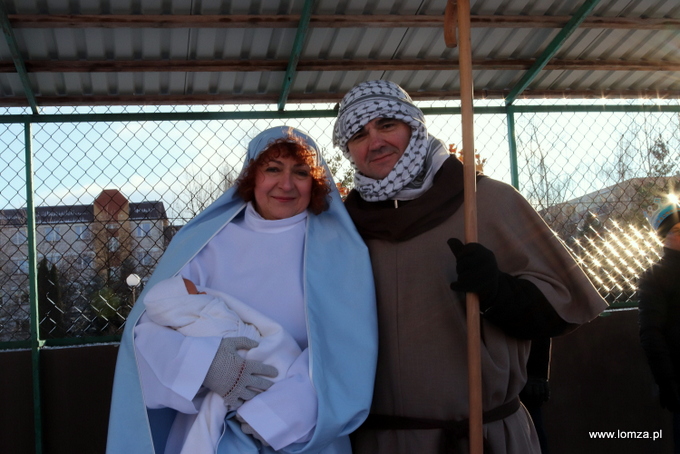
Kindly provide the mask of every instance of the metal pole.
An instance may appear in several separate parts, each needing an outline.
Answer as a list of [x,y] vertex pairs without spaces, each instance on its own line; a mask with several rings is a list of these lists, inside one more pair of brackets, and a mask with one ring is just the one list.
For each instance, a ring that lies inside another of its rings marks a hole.
[[[195,112],[173,113],[133,113],[111,114],[72,114],[4,115],[0,116],[0,124],[23,124],[29,122],[33,124],[71,123],[92,122],[133,122],[137,121],[150,122],[211,121],[273,119],[319,118],[337,118],[337,111],[331,109],[321,110],[263,111],[241,112]],[[526,113],[605,112],[656,112],[661,113],[668,112],[673,113],[680,112],[680,105],[563,105],[547,106],[511,105],[515,113]],[[462,110],[458,107],[426,107],[421,109],[425,115],[458,115]],[[489,115],[494,114],[507,115],[507,109],[503,106],[476,106],[475,114]]]
[[510,106],[517,98],[530,84],[558,51],[564,43],[574,32],[593,10],[601,0],[585,0],[583,4],[549,44],[544,52],[536,59],[534,63],[521,79],[510,91],[506,98],[506,104]]
[[26,69],[24,60],[20,50],[10,22],[7,13],[4,2],[0,0],[0,27],[4,35],[20,81],[24,91],[24,95],[26,98],[33,114],[38,115],[39,111],[34,92]]
[[281,92],[278,102],[278,110],[283,111],[292,86],[297,67],[304,45],[307,34],[309,30],[309,25],[314,4],[314,0],[306,0],[301,14],[295,39],[287,67]]
[[506,108],[506,113],[508,133],[509,156],[511,175],[511,183],[515,189],[520,190],[519,185],[518,167],[517,150],[515,126],[514,107],[509,104]]
[[31,124],[26,122],[24,131],[25,147],[26,191],[27,202],[26,206],[29,273],[29,294],[32,364],[33,398],[35,449],[36,454],[42,454],[42,422],[40,376],[40,350],[44,343],[40,338],[40,334],[37,283],[37,261],[35,208],[33,197],[33,164]]

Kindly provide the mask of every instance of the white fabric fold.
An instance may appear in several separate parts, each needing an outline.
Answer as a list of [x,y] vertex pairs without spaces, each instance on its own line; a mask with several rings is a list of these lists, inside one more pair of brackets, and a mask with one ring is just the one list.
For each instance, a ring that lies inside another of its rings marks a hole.
[[[149,318],[157,324],[175,329],[186,336],[199,337],[231,337],[244,336],[259,342],[258,346],[246,352],[238,352],[247,359],[261,361],[277,368],[279,375],[271,381],[275,382],[285,377],[288,370],[301,353],[298,343],[277,323],[235,298],[222,292],[198,286],[198,290],[207,294],[189,295],[187,291],[182,277],[178,275],[160,282],[147,292],[144,301]],[[189,429],[181,453],[188,454],[199,452],[214,452],[222,432],[227,410],[221,396],[210,391],[200,404],[200,409]]]

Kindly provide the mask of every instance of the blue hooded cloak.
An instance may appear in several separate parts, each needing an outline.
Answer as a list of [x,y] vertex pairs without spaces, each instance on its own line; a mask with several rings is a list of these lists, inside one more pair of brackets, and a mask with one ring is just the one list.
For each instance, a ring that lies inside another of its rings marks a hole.
[[[292,135],[300,138],[315,150],[331,182],[330,207],[320,215],[308,215],[304,257],[304,296],[309,337],[310,377],[318,397],[318,417],[312,438],[308,442],[292,444],[278,452],[292,453],[351,453],[348,435],[364,421],[370,409],[377,356],[377,326],[373,277],[368,251],[345,209],[316,143],[306,134],[293,128],[282,126],[265,130],[250,142],[244,167],[274,140]],[[134,344],[134,328],[144,310],[145,290],[138,299],[127,320],[121,341],[116,368],[111,406],[107,447],[107,454],[149,454],[162,452],[176,411],[171,409],[148,410],[144,403]],[[232,187],[182,228],[172,240],[147,284],[147,290],[160,281],[176,275],[220,230],[245,208],[246,204]],[[274,452],[241,431],[240,424],[228,415],[217,453],[269,453]]]

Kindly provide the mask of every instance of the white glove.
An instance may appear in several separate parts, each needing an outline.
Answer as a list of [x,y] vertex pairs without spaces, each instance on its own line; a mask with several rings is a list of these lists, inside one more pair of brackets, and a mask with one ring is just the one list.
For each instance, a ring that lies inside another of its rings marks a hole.
[[241,428],[244,433],[251,436],[260,442],[264,446],[269,447],[270,445],[247,423],[240,415],[236,414],[236,418],[241,424]]
[[234,410],[242,405],[246,401],[263,391],[267,390],[273,383],[262,376],[274,378],[279,374],[276,368],[258,361],[243,359],[236,350],[244,349],[248,350],[258,346],[257,342],[245,337],[223,338],[221,343],[204,380],[203,385],[212,391],[222,396],[228,411]]

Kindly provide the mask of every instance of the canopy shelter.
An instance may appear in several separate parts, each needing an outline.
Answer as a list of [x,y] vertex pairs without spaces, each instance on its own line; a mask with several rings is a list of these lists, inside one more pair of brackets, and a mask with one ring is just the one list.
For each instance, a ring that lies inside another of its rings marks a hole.
[[[446,47],[444,40],[444,15],[446,0],[371,1],[289,0],[266,2],[207,0],[75,0],[1,0],[4,38],[0,44],[0,106],[30,106],[35,114],[42,106],[276,103],[281,111],[291,102],[335,102],[358,81],[383,78],[399,83],[417,100],[459,98],[458,49]],[[677,97],[680,91],[680,4],[675,0],[471,0],[472,67],[476,98],[504,98],[509,105],[519,98],[562,98]]]

